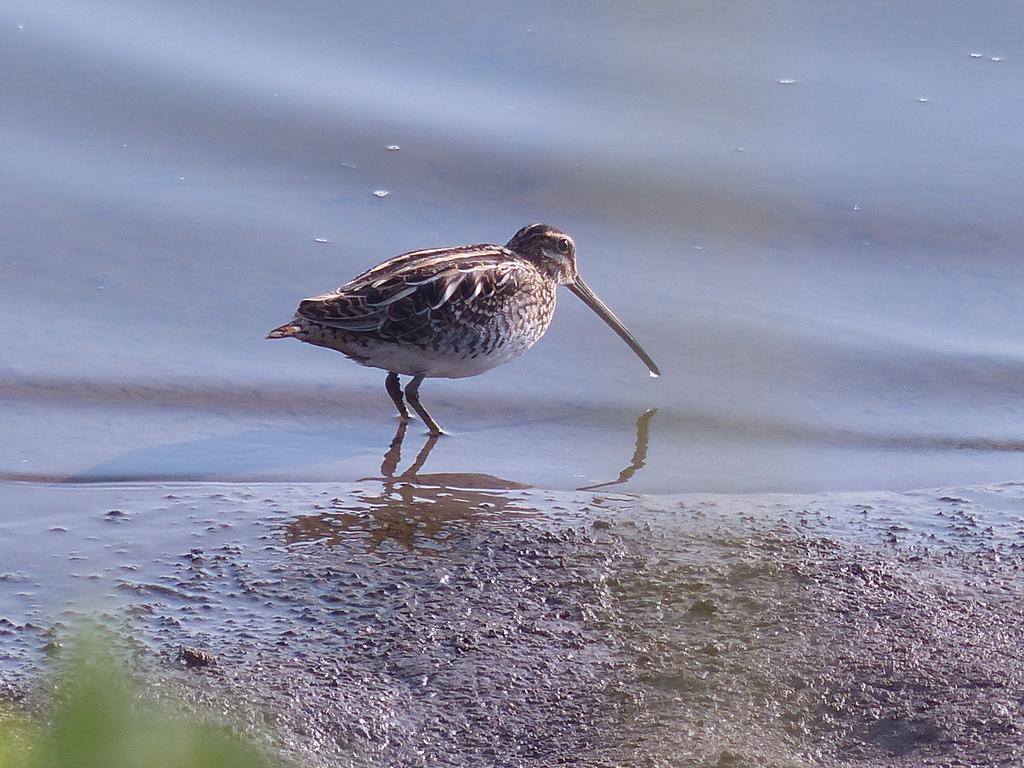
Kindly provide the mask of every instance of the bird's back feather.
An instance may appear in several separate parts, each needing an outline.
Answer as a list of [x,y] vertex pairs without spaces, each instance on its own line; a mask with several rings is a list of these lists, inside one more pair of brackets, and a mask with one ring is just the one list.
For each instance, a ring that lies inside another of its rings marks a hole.
[[515,299],[521,287],[542,279],[533,265],[503,247],[495,245],[474,245],[457,248],[435,249],[402,254],[363,273],[333,292],[302,300],[297,313],[299,318],[373,340],[417,343],[421,339],[436,338],[437,327],[480,324],[494,305]]

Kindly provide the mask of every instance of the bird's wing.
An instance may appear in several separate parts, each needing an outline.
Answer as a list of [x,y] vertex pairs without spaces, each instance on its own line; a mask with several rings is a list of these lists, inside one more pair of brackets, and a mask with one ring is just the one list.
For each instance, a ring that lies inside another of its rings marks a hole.
[[333,292],[303,300],[298,309],[298,315],[321,325],[338,328],[353,334],[388,341],[415,341],[432,324],[466,311],[500,293],[517,290],[520,281],[533,267],[504,247],[493,245],[477,245],[415,252],[400,255],[369,270]]

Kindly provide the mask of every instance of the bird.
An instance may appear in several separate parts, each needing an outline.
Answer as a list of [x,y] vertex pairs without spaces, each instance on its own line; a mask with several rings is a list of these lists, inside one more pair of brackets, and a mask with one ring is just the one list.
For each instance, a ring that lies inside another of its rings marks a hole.
[[[270,331],[267,339],[291,338],[338,351],[359,364],[387,371],[385,386],[404,424],[410,417],[406,402],[415,410],[432,435],[446,434],[420,401],[419,388],[426,378],[461,378],[475,376],[519,357],[544,336],[555,311],[557,287],[565,285],[602,319],[645,364],[652,378],[661,375],[658,367],[629,330],[578,274],[575,242],[569,234],[546,224],[536,223],[521,228],[504,246],[493,244],[464,245],[406,252],[376,265],[335,290],[301,300],[293,320]],[[412,377],[403,390],[400,375]]]

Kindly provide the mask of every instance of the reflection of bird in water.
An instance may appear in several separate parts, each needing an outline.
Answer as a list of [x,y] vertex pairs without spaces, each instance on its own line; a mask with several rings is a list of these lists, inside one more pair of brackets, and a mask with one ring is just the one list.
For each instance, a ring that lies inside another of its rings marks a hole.
[[543,223],[521,228],[505,246],[485,244],[415,251],[399,255],[376,266],[332,292],[302,300],[292,321],[269,332],[268,338],[292,338],[337,350],[359,363],[388,371],[386,387],[404,422],[409,418],[398,374],[413,376],[404,389],[404,397],[435,435],[443,431],[419,401],[419,388],[424,378],[460,378],[474,376],[519,357],[542,337],[553,318],[557,286],[566,285],[610,326],[646,364],[652,376],[660,375],[657,366],[629,331],[578,275],[573,238]]
[[634,453],[629,465],[621,470],[616,480],[581,487],[577,489],[581,491],[592,490],[626,483],[634,476],[637,471],[645,466],[648,451],[650,423],[653,417],[657,413],[657,409],[647,409],[636,421],[636,439]]
[[385,542],[392,540],[406,549],[427,553],[439,553],[439,545],[455,525],[473,523],[483,517],[493,520],[536,513],[536,509],[525,504],[523,495],[514,493],[530,486],[479,473],[449,473],[419,474],[438,440],[439,434],[430,434],[409,468],[396,476],[408,422],[402,421],[382,461],[380,478],[363,478],[378,481],[382,484],[380,495],[362,494],[350,499],[333,499],[329,510],[317,515],[300,517],[288,524],[287,542],[318,540],[333,544],[343,542],[354,532],[365,532],[367,550],[376,551]]
[[[480,473],[420,473],[438,440],[438,434],[431,434],[407,469],[398,474],[407,422],[402,421],[381,463],[381,477],[363,479],[381,482],[381,491],[378,495],[362,494],[349,499],[334,498],[329,509],[318,514],[298,517],[287,526],[286,539],[288,543],[311,541],[339,544],[351,539],[353,533],[366,535],[365,545],[369,551],[377,551],[385,542],[392,541],[407,550],[437,554],[453,526],[476,523],[481,520],[504,520],[538,513],[537,509],[526,504],[526,495],[518,492],[528,489],[527,485]],[[578,489],[589,490],[626,483],[646,463],[650,422],[657,410],[650,409],[637,419],[635,451],[630,461],[615,480]]]

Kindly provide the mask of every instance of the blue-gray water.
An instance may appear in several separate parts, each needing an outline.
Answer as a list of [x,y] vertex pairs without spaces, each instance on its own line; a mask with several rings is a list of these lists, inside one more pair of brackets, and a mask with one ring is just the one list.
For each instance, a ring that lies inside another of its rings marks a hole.
[[438,419],[457,435],[433,452],[431,469],[486,472],[543,487],[568,488],[613,477],[632,450],[634,421],[654,407],[648,463],[630,487],[655,492],[897,488],[1018,478],[1024,439],[1024,346],[1018,328],[1024,304],[1024,264],[1020,257],[1022,49],[1016,4],[781,4],[651,4],[641,11],[607,4],[421,5],[61,2],[0,2],[0,320],[5,333],[0,362],[0,472],[9,477],[355,479],[377,465],[395,426],[380,376],[325,350],[262,339],[266,330],[288,319],[297,299],[334,287],[369,265],[404,249],[506,239],[522,224],[544,219],[575,234],[583,273],[647,346],[665,374],[654,382],[618,340],[567,293],[548,337],[522,360],[475,380],[428,382],[423,391]]

